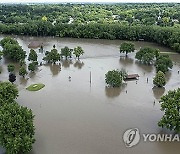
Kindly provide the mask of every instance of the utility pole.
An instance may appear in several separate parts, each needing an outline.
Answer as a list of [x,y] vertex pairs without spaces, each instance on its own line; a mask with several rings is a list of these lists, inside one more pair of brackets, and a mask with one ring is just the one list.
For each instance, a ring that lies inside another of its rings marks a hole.
[[91,70],[90,72],[90,86],[91,84]]

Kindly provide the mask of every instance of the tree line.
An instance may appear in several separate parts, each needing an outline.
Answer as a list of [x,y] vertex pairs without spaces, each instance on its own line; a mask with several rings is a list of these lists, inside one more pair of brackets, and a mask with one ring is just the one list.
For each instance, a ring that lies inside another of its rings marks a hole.
[[60,24],[52,25],[50,22],[46,21],[36,21],[38,22],[34,22],[23,24],[24,25],[10,24],[0,24],[0,33],[5,34],[25,35],[30,36],[55,36],[62,37],[83,38],[106,39],[117,39],[126,40],[137,41],[141,40],[153,42],[157,43],[161,45],[169,47],[180,53],[180,28],[169,27],[149,26],[127,26],[119,24],[100,24],[96,23],[90,24]]

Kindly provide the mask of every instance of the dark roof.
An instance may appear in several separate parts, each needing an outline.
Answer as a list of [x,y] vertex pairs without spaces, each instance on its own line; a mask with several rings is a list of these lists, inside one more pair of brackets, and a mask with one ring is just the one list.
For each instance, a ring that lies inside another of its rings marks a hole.
[[137,74],[130,74],[128,75],[127,75],[126,79],[134,79],[139,77],[139,75]]
[[38,41],[35,41],[31,42],[28,46],[28,48],[37,48],[43,45],[43,43]]

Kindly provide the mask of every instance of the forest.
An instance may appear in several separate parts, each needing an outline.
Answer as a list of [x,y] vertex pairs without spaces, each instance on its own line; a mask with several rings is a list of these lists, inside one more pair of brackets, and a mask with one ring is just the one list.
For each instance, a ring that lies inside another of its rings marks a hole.
[[0,33],[5,34],[23,35],[34,36],[52,36],[65,37],[84,38],[107,39],[115,39],[143,41],[148,41],[157,43],[171,48],[180,53],[180,4],[173,3],[165,4],[167,3],[157,4],[74,4],[69,3],[65,4],[18,4],[14,5],[0,4]]

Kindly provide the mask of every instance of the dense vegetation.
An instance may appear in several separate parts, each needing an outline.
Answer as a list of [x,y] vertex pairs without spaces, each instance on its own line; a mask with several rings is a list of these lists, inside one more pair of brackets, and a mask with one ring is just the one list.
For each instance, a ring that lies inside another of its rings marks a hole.
[[11,59],[12,60],[18,61],[24,59],[25,59],[26,55],[26,53],[15,39],[13,39],[10,37],[6,37],[0,41],[0,45],[2,46],[3,50],[3,52],[2,50],[4,56],[7,58]]
[[31,110],[25,107],[19,105],[15,100],[18,96],[18,91],[14,84],[13,86],[10,82],[1,82],[0,85],[0,145],[4,147],[6,149],[6,153],[8,154],[12,154],[25,153],[30,152],[32,149],[32,145],[35,141],[34,137],[35,129],[33,123],[34,116]]
[[155,42],[170,47],[179,52],[180,52],[180,28],[179,24],[180,12],[180,4],[100,4],[57,4],[45,5],[0,5],[0,33],[7,34],[27,35],[42,36],[48,36],[46,35],[64,37],[89,38],[117,39],[130,40],[143,40]]
[[176,89],[178,90],[169,91],[168,94],[164,95],[161,99],[160,101],[161,105],[161,110],[164,111],[164,114],[162,118],[159,122],[158,124],[160,127],[164,127],[168,129],[176,131],[178,134],[180,131],[180,98],[179,100],[180,96],[180,88]]
[[164,73],[165,73],[171,69],[172,69],[173,65],[173,63],[170,57],[168,56],[170,55],[164,54],[165,55],[160,55],[160,53],[159,49],[152,48],[148,47],[143,47],[145,48],[141,48],[138,52],[136,52],[135,58],[140,62],[144,64],[149,65],[154,64],[156,68],[156,72],[160,71]]

